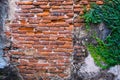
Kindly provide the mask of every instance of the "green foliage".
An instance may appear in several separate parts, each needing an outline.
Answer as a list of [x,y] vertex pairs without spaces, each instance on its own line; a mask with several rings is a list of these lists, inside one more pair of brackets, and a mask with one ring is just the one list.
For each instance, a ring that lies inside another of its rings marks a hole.
[[[106,69],[108,66],[105,61],[105,58],[103,57],[99,54],[100,52],[98,51],[101,51],[99,46],[96,47],[91,44],[87,45],[88,49],[91,53],[92,57],[93,57],[96,64],[103,69]],[[106,49],[101,50],[104,51]]]
[[96,46],[92,44],[89,43],[87,46],[89,51],[90,51],[97,65],[101,67],[103,69],[105,69],[115,65],[120,64],[120,0],[104,0],[104,5],[100,6],[96,4],[92,4],[92,6],[91,10],[85,13],[83,17],[84,17],[86,24],[86,26],[90,26],[91,24],[95,24],[104,23],[107,27],[107,28],[111,30],[111,32],[104,41],[99,39],[100,38],[96,38],[96,40],[98,44]]

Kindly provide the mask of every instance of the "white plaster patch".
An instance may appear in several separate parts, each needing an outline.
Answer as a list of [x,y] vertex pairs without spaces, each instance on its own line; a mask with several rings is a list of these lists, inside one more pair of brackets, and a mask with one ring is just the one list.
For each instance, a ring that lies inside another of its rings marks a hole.
[[2,69],[8,65],[4,58],[0,56],[0,70],[2,67]]
[[100,68],[99,70],[99,67],[96,66],[93,59],[90,54],[89,54],[87,58],[86,57],[85,62],[87,66],[86,65],[86,70],[89,72],[99,72]]
[[8,0],[9,2],[9,10],[8,19],[11,20],[15,19],[15,11],[19,10],[21,10],[17,7],[16,2],[20,0]]
[[83,65],[82,65],[78,72],[78,75],[81,77],[85,78],[85,79],[94,77],[99,74],[100,70],[100,68],[96,66],[93,59],[89,53],[88,58],[87,56]]
[[120,65],[116,65],[116,66],[110,68],[108,72],[109,73],[111,73],[115,75],[116,76],[115,80],[120,80]]

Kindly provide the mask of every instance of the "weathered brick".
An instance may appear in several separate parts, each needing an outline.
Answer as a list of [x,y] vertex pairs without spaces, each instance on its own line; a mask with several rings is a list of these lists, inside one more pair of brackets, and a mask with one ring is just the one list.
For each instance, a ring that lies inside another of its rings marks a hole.
[[50,0],[36,0],[39,2],[48,2]]
[[49,63],[42,63],[40,64],[39,62],[37,65],[36,63],[36,67],[44,67],[49,66]]
[[34,14],[32,13],[26,13],[28,14],[24,13],[19,14],[20,17],[34,17]]
[[50,2],[49,5],[51,6],[56,5],[54,6],[59,6],[63,3],[58,1],[52,1],[54,2]]
[[43,11],[43,9],[36,8],[34,9],[28,10],[29,12],[34,13],[42,13]]
[[31,24],[39,24],[40,20],[33,18],[32,18],[28,20],[28,23]]
[[47,5],[49,3],[45,2],[33,2],[33,5],[37,6],[42,5]]
[[42,13],[38,13],[37,16],[39,17],[48,16],[49,14],[49,12],[44,12]]
[[58,22],[56,23],[52,23],[48,24],[48,27],[68,27],[70,25],[68,23],[62,22]]
[[36,49],[26,49],[26,51],[25,49],[23,53],[26,55],[30,55],[28,56],[35,54],[36,53]]
[[39,23],[38,26],[41,27],[47,27],[47,24],[43,23]]
[[103,3],[103,1],[96,1],[96,2],[98,5],[102,5]]
[[55,31],[43,31],[43,34],[48,34],[46,35],[51,34],[57,34],[59,32]]
[[19,11],[15,11],[18,13],[30,13],[30,10],[17,10]]
[[40,8],[43,9],[50,9],[50,6],[46,5],[40,5]]
[[21,65],[25,66],[25,65],[29,64],[29,61],[27,60],[21,59],[19,60],[20,64]]

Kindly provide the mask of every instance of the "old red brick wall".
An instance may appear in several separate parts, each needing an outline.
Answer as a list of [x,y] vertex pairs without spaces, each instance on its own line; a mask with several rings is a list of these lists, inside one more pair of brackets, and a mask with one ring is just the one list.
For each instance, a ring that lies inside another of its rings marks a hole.
[[83,7],[87,5],[89,9],[89,2],[94,2],[96,1],[100,3],[98,0],[22,0],[16,2],[17,6],[17,9],[15,13],[15,19],[10,23],[9,24],[11,40],[12,40],[12,50],[10,50],[11,57],[11,61],[15,63],[19,69],[19,70],[21,74],[25,80],[37,80],[41,77],[45,80],[49,80],[48,77],[52,76],[50,77],[58,76],[62,78],[66,78],[70,76],[70,64],[71,56],[73,51],[72,38],[72,33],[73,27],[80,27],[84,22],[83,20],[79,18],[78,14],[83,14]]
[[24,0],[17,2],[18,11],[17,9],[16,13],[16,19],[11,23],[10,24],[11,35],[13,39],[13,45],[12,45],[15,49],[11,51],[12,57],[12,62],[16,62],[18,63],[18,67],[20,71],[20,72],[25,80],[35,80],[40,77],[45,78],[49,77],[50,76],[59,76],[63,78],[66,77],[68,77],[70,70],[69,71],[70,65],[70,59],[72,51],[73,51],[72,46],[72,37],[71,33],[73,26],[72,21],[74,13],[73,10],[73,1],[71,0],[27,0]]

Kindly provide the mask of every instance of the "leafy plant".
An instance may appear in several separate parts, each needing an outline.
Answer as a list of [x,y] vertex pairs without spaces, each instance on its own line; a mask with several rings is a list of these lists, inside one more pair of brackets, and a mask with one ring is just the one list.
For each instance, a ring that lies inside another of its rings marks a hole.
[[114,66],[118,64],[120,64],[120,14],[119,16],[120,12],[120,0],[104,0],[104,4],[101,6],[100,6],[96,4],[92,4],[91,6],[92,6],[90,10],[84,14],[83,18],[85,19],[86,24],[87,28],[89,28],[91,24],[95,24],[104,23],[111,32],[104,41],[96,37],[96,40],[98,44],[96,45],[91,44],[87,44],[88,49],[92,55],[97,65],[101,67],[103,69],[110,68],[108,67]]

